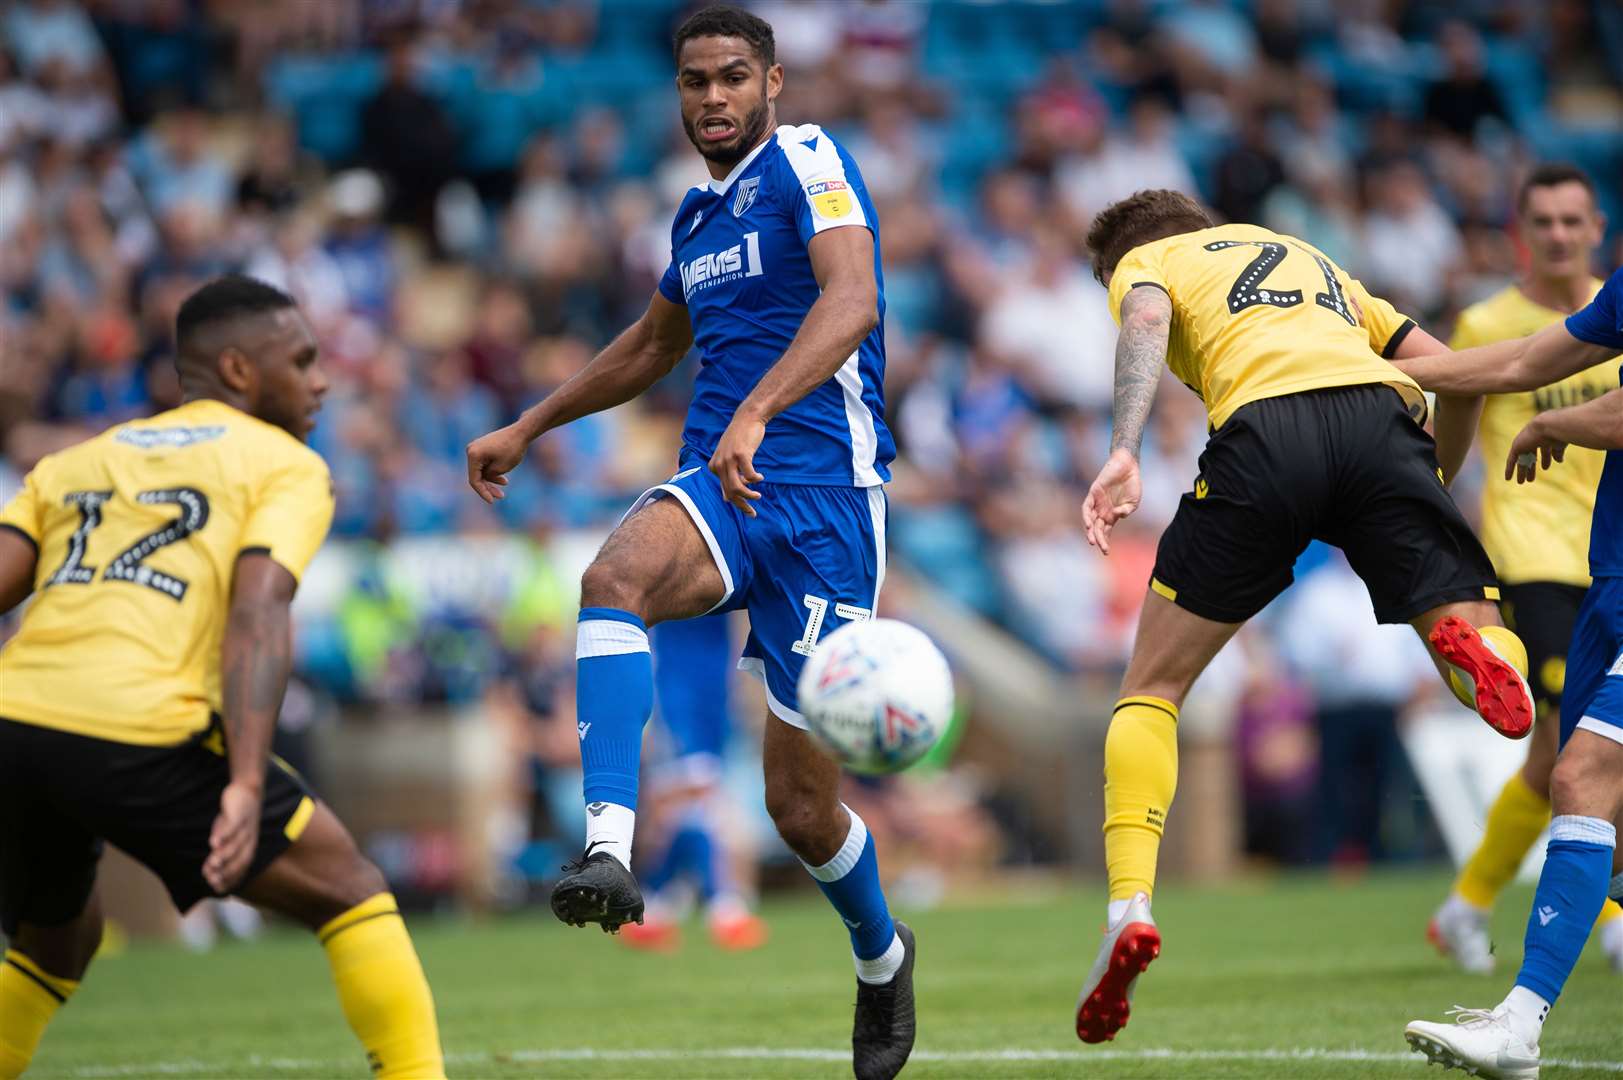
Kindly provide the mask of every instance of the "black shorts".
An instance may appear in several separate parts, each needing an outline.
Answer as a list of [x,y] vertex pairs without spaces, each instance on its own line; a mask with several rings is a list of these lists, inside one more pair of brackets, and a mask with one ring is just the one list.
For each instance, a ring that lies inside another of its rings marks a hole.
[[1554,582],[1527,582],[1502,585],[1501,611],[1507,626],[1521,639],[1528,653],[1529,680],[1540,711],[1559,709],[1565,677],[1566,659],[1580,607],[1587,592],[1586,587]]
[[1398,624],[1442,603],[1499,598],[1492,564],[1441,481],[1432,439],[1412,420],[1396,391],[1378,384],[1316,390],[1260,400],[1240,407],[1211,437],[1200,458],[1194,490],[1185,496],[1159,544],[1152,588],[1194,614],[1219,622],[1242,622],[1258,612],[1291,583],[1293,564],[1311,540],[1319,539],[1341,548],[1369,591],[1378,621]]
[[[0,930],[12,937],[21,922],[52,927],[73,920],[83,911],[93,888],[103,841],[111,842],[158,874],[181,912],[214,892],[202,876],[210,834],[230,772],[216,725],[182,745],[166,747],[136,746],[0,719]],[[314,811],[314,798],[300,778],[278,760],[267,771],[258,844],[244,882],[253,878],[291,845]]]

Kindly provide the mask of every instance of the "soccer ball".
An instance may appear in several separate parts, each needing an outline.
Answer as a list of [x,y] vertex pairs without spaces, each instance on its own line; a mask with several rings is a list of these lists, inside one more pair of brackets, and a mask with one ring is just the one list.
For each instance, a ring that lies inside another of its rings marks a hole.
[[898,772],[922,758],[945,730],[952,715],[954,694],[951,673],[944,655],[922,631],[892,618],[849,623],[820,640],[804,667],[798,683],[799,706],[815,739],[849,771],[870,775]]

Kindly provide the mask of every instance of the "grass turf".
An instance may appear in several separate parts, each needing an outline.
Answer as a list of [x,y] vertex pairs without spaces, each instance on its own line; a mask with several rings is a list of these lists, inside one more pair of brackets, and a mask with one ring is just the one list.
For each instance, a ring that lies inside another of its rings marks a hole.
[[[1530,890],[1516,887],[1503,898],[1494,922],[1501,970],[1489,979],[1457,974],[1422,939],[1428,915],[1449,884],[1446,876],[1380,874],[1346,883],[1319,876],[1288,877],[1216,889],[1168,886],[1155,901],[1166,949],[1138,987],[1132,1023],[1114,1042],[1095,1049],[1076,1042],[1071,1026],[1075,993],[1094,955],[1104,897],[1098,889],[1042,889],[900,915],[918,930],[919,1051],[903,1077],[1291,1077],[1452,1076],[1403,1056],[1402,1026],[1413,1017],[1440,1019],[1450,1004],[1489,1006],[1503,996],[1518,961]],[[852,978],[843,930],[817,896],[769,904],[773,941],[755,954],[722,954],[690,923],[684,948],[669,956],[635,952],[595,930],[566,929],[543,913],[496,920],[414,919],[410,925],[436,995],[451,1077],[847,1077]],[[320,950],[303,934],[282,930],[252,945],[226,945],[202,957],[168,945],[140,944],[98,960],[79,993],[48,1032],[29,1077],[365,1077],[367,1069],[341,1018]],[[1623,1076],[1623,987],[1592,942],[1546,1027],[1545,1057],[1592,1063],[1590,1067],[1545,1065],[1549,1080]],[[1328,1049],[1341,1057],[1256,1055]]]

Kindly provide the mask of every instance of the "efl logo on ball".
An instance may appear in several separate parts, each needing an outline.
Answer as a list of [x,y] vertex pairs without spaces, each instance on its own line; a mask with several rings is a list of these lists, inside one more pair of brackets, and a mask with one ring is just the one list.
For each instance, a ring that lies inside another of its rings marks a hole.
[[952,677],[946,659],[930,639],[918,629],[897,620],[875,619],[850,623],[821,639],[803,669],[798,686],[799,705],[813,735],[847,770],[867,774],[893,773],[913,764],[934,745],[948,725],[953,709]]

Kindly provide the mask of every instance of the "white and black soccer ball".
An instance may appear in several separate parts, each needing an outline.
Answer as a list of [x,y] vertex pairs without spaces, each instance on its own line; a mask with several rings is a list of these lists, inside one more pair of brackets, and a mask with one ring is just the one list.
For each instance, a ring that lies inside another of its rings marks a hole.
[[898,772],[920,759],[944,733],[952,715],[954,696],[951,672],[944,655],[921,630],[893,618],[852,622],[827,635],[816,646],[803,669],[798,684],[799,707],[815,739],[849,771],[870,775]]

